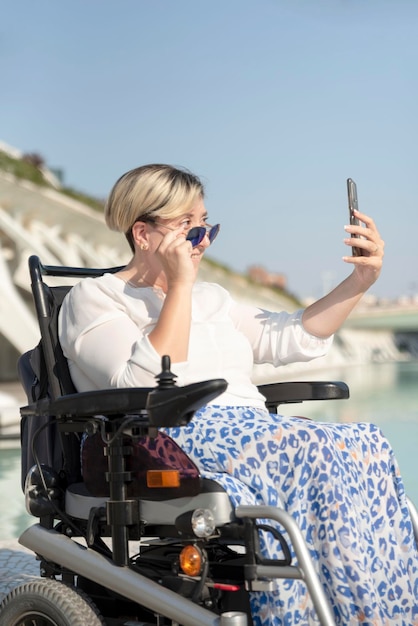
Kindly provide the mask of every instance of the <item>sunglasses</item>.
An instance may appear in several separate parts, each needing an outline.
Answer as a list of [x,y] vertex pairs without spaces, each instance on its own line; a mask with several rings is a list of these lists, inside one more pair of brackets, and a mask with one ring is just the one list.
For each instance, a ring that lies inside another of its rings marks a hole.
[[[186,236],[186,240],[191,242],[193,248],[198,246],[203,240],[206,235],[208,236],[210,244],[214,241],[218,234],[220,230],[220,223],[213,226],[209,225],[194,227],[187,232]],[[147,221],[159,226],[166,228],[173,231],[177,229],[161,223],[149,218],[146,220],[143,217],[142,220],[140,218],[138,221]]]
[[186,240],[191,242],[193,248],[199,245],[207,234],[210,244],[214,241],[218,234],[220,230],[220,223],[213,226],[207,225],[199,227],[194,227],[188,232],[186,236]]

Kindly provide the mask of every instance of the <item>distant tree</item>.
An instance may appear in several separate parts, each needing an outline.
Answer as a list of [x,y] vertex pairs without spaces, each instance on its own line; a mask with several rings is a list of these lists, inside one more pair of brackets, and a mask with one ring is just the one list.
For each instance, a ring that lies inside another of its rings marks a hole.
[[31,165],[39,169],[43,167],[45,165],[45,161],[43,157],[37,153],[28,153],[23,155],[22,160]]

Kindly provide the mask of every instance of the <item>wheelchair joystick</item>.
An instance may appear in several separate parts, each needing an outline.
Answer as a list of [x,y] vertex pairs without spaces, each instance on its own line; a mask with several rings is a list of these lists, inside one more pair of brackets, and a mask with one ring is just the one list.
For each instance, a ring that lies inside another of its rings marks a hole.
[[160,374],[155,377],[158,382],[157,388],[161,390],[171,388],[176,385],[175,380],[177,377],[171,370],[171,361],[170,356],[164,355],[162,358],[162,370]]
[[191,420],[196,410],[226,390],[227,382],[223,379],[215,379],[178,387],[175,382],[176,375],[170,371],[171,361],[169,356],[165,355],[162,358],[162,372],[155,377],[159,384],[148,394],[146,405],[150,426],[158,428],[184,426]]

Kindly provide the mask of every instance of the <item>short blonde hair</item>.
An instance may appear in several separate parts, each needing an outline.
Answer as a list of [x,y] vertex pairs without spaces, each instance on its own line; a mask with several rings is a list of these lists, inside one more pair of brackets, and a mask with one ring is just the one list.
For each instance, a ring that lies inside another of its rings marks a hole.
[[106,224],[110,229],[125,233],[132,250],[133,248],[131,230],[136,221],[159,218],[172,219],[190,211],[198,199],[204,197],[204,186],[198,177],[185,169],[163,164],[149,164],[131,170],[122,175],[113,186],[105,205],[105,216]]

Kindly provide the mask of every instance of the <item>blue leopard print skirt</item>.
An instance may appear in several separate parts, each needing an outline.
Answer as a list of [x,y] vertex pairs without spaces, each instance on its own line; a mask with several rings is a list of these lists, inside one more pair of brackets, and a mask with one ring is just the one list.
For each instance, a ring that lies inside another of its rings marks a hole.
[[[334,611],[336,624],[343,626],[358,624],[378,626],[418,626],[418,556],[402,480],[391,446],[376,426],[367,423],[345,424],[321,423],[300,418],[271,415],[261,409],[207,406],[198,411],[188,427],[164,429],[198,465],[203,476],[217,481],[225,488],[234,504],[262,504],[285,508],[297,521],[307,544],[318,574]],[[319,623],[304,583],[297,580],[277,580],[273,592],[252,592],[251,604],[254,626],[303,626]],[[263,554],[269,558],[283,558],[280,547],[270,534],[264,533],[262,539]]]

